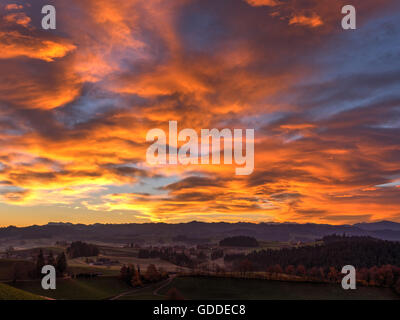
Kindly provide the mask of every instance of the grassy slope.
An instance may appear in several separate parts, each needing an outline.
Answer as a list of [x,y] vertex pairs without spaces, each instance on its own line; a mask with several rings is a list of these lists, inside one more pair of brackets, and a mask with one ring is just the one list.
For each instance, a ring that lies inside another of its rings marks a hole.
[[400,297],[390,289],[386,288],[360,287],[355,290],[343,290],[340,285],[302,283],[275,281],[240,279],[212,278],[198,278],[189,277],[185,278],[177,278],[169,285],[160,291],[160,294],[166,294],[171,287],[177,288],[186,299],[248,299],[250,300],[291,299],[295,300],[300,299],[306,300],[317,299],[329,300],[334,299],[355,299],[359,300],[378,299],[400,299]]
[[154,290],[155,290],[159,287],[160,287],[161,283],[156,283],[143,288],[141,288],[132,290],[132,293],[123,296],[118,299],[121,300],[165,300],[165,297],[157,295],[157,296],[153,294]]
[[105,299],[126,291],[133,289],[128,286],[117,278],[115,277],[98,277],[100,278],[88,279],[58,279],[56,285],[56,290],[43,290],[39,281],[21,282],[17,283],[15,286],[19,288],[39,295],[46,296],[51,298],[68,300],[72,299],[77,300],[90,300]]
[[43,298],[39,296],[13,287],[3,283],[0,283],[0,300],[42,300]]
[[103,266],[95,266],[89,265],[85,262],[86,258],[77,258],[73,259],[69,259],[68,262],[68,271],[74,273],[98,273],[103,275],[107,275],[111,276],[114,275],[116,276],[120,274],[120,266],[113,266],[109,267]]

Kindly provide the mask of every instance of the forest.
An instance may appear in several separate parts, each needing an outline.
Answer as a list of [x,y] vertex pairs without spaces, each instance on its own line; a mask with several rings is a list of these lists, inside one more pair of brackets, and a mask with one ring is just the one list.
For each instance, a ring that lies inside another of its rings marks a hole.
[[219,243],[220,246],[243,247],[258,247],[259,245],[258,241],[255,238],[247,236],[235,236],[233,237],[229,237],[222,240]]
[[75,241],[77,242],[72,242],[70,246],[67,249],[67,253],[69,258],[85,257],[96,256],[99,254],[99,250],[97,246],[95,245],[79,241]]
[[271,249],[254,251],[246,255],[242,254],[228,255],[225,256],[225,261],[231,262],[237,260],[242,260],[246,259],[251,262],[255,270],[264,270],[269,266],[278,264],[283,267],[291,265],[302,265],[306,268],[319,267],[334,267],[338,269],[348,264],[352,265],[358,269],[363,268],[370,268],[374,266],[380,266],[387,265],[400,266],[400,243],[376,239],[369,237],[331,235],[323,237],[321,245],[313,245],[291,248],[284,248],[280,250],[275,250]]

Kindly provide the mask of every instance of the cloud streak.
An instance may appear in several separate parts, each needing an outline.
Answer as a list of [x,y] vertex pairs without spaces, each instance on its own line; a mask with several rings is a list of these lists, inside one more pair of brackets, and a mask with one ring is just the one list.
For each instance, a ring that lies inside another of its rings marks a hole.
[[[40,28],[41,0],[27,6],[1,0],[0,27],[0,225],[15,224],[5,211],[11,206],[17,211],[19,224],[43,223],[52,220],[52,213],[38,214],[43,206],[72,213],[75,221],[100,222],[152,221],[174,222],[195,220],[214,221],[285,221],[339,223],[385,219],[399,219],[400,137],[399,85],[400,69],[397,39],[400,33],[396,1],[364,1],[357,6],[359,26],[357,31],[349,33],[340,29],[341,7],[346,1],[201,0],[145,1],[53,1],[57,9],[57,31],[45,31]],[[234,176],[235,166],[200,165],[151,167],[146,162],[146,132],[154,127],[167,131],[168,120],[177,120],[180,128],[255,128],[255,170],[249,177]],[[97,218],[92,221],[88,212]]]

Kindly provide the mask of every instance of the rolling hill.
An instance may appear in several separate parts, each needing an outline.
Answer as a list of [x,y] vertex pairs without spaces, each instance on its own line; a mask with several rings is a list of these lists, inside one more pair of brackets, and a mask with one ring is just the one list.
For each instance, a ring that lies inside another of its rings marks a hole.
[[44,298],[26,291],[18,289],[3,283],[0,283],[0,300],[43,300]]
[[162,223],[127,224],[95,224],[91,225],[62,223],[51,223],[41,226],[18,227],[12,226],[0,229],[0,240],[13,239],[23,240],[30,239],[44,239],[56,240],[61,239],[77,241],[101,241],[114,243],[135,242],[145,241],[149,239],[172,238],[179,236],[189,238],[203,243],[211,239],[221,239],[234,236],[251,236],[264,241],[312,241],[333,234],[345,234],[349,236],[369,236],[385,240],[400,241],[400,223],[390,222],[367,223],[351,225],[343,225],[282,223],[227,223],[223,222],[209,223],[193,221],[189,223],[170,224]]

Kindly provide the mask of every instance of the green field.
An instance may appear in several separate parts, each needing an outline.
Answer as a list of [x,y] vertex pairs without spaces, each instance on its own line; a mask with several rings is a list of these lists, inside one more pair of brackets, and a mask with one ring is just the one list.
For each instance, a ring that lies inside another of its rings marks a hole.
[[4,285],[0,289],[0,298],[7,299],[34,299],[43,296],[58,299],[90,300],[107,299],[122,293],[128,293],[119,298],[125,300],[136,300],[165,299],[168,291],[173,287],[177,288],[183,297],[188,300],[207,299],[216,299],[231,300],[236,299],[259,300],[275,300],[280,299],[299,300],[389,300],[400,299],[399,295],[389,288],[359,287],[355,290],[343,290],[340,285],[277,281],[205,277],[181,277],[173,279],[171,283],[161,289],[158,296],[153,292],[163,284],[159,283],[136,289],[130,287],[115,277],[100,277],[93,279],[67,279],[57,280],[57,290],[43,290],[39,281],[21,281],[14,285],[18,290],[12,287]]
[[118,276],[120,273],[120,266],[113,266],[109,267],[105,266],[97,266],[89,265],[85,262],[86,258],[77,258],[73,259],[68,259],[68,272],[75,273],[73,274],[86,273],[97,273],[102,275],[113,276],[111,275]]
[[3,283],[0,283],[0,300],[42,300],[43,298],[39,296],[13,287]]
[[160,283],[156,283],[148,286],[147,287],[134,290],[130,293],[119,298],[119,300],[165,300],[165,297],[158,295],[154,295],[153,293],[157,288],[161,286],[161,284]]
[[115,257],[137,257],[138,251],[138,249],[130,248],[124,248],[108,246],[99,246],[101,254],[106,256]]
[[40,246],[32,248],[19,250],[16,252],[21,253],[23,253],[31,255],[37,255],[40,249],[42,250],[45,255],[47,255],[51,252],[55,255],[57,255],[65,250],[63,249],[65,248],[58,246]]
[[343,290],[340,285],[291,282],[244,279],[196,277],[182,277],[174,279],[167,287],[160,290],[160,294],[165,294],[173,287],[177,288],[184,298],[189,300],[204,299],[224,299],[228,300],[235,299],[258,300],[277,300],[281,299],[298,300],[312,300],[316,299],[325,300],[349,299],[354,300],[391,300],[400,298],[394,291],[388,288],[359,287],[355,290]]
[[133,289],[115,277],[98,277],[100,278],[88,279],[57,279],[56,290],[43,290],[39,281],[20,282],[13,285],[18,288],[35,294],[56,299],[68,300],[72,299],[77,300],[91,300],[106,299],[123,292]]

